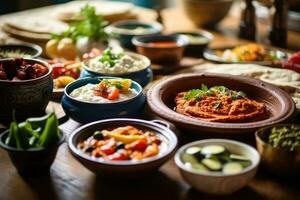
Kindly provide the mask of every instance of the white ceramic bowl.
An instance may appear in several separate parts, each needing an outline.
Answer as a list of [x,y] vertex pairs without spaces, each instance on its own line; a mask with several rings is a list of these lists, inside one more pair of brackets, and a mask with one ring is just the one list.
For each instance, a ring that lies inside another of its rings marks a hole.
[[[205,140],[201,140],[186,144],[178,150],[175,156],[175,162],[177,166],[180,170],[182,176],[187,183],[196,189],[202,192],[211,194],[220,195],[230,194],[235,192],[246,186],[255,175],[260,161],[260,156],[256,149],[246,144],[239,142],[231,140],[221,139],[207,139]],[[252,164],[239,173],[228,175],[212,173],[200,173],[193,170],[194,169],[187,168],[181,158],[183,154],[186,149],[192,146],[197,146],[201,147],[209,145],[213,145],[211,144],[221,145],[228,149],[232,153],[242,155],[251,160]]]

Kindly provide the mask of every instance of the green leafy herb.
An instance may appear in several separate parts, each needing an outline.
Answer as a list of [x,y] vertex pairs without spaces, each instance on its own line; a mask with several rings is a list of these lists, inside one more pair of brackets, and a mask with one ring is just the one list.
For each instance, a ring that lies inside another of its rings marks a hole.
[[[203,97],[208,96],[228,96],[232,98],[232,100],[234,100],[244,98],[246,97],[246,94],[240,91],[236,91],[232,90],[229,89],[224,86],[216,86],[209,88],[206,85],[202,84],[201,87],[201,89],[195,89],[188,91],[186,95],[183,97],[187,100],[195,99],[196,100],[201,100]],[[220,106],[222,105],[218,105],[218,107]]]
[[100,62],[104,63],[108,63],[110,67],[114,67],[116,63],[117,60],[121,59],[124,55],[124,53],[123,52],[119,52],[117,53],[113,52],[112,48],[107,48],[103,53],[99,60]]
[[107,24],[104,20],[102,16],[97,14],[94,6],[87,5],[83,7],[78,15],[79,21],[76,21],[70,24],[69,28],[65,31],[59,34],[52,34],[52,38],[57,39],[61,39],[67,37],[72,38],[73,41],[77,41],[78,39],[82,37],[86,37],[99,41],[107,42],[109,36],[104,30],[104,28]]

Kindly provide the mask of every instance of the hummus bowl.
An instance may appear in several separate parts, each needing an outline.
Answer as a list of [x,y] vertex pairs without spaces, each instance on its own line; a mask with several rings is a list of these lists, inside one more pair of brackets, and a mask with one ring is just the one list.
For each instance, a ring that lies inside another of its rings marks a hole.
[[[212,133],[224,135],[243,134],[253,133],[260,128],[269,125],[280,123],[289,120],[293,115],[295,111],[295,106],[291,97],[286,93],[283,90],[261,81],[249,78],[239,76],[202,73],[196,74],[184,74],[173,76],[161,81],[149,89],[147,97],[148,105],[154,113],[160,117],[173,123],[180,128],[199,135],[199,134]],[[210,87],[217,86],[221,86],[246,93],[249,98],[258,102],[263,103],[268,111],[268,116],[262,119],[254,121],[232,122],[220,122],[206,120],[180,114],[174,111],[175,103],[175,98],[179,93],[194,89],[200,88],[202,84]]]
[[142,91],[142,87],[137,83],[133,81],[130,88],[130,94],[126,95],[120,95],[120,99],[116,101],[110,101],[106,99],[99,97],[95,98],[90,96],[94,93],[90,91],[94,85],[98,85],[100,81],[104,79],[108,80],[113,79],[120,79],[115,77],[96,77],[94,78],[85,78],[77,80],[73,82],[66,87],[64,91],[64,95],[62,98],[62,106],[67,115],[74,120],[81,123],[85,123],[98,120],[110,118],[125,117],[135,117],[140,115],[143,110],[146,98]]
[[[119,64],[113,67],[108,67],[104,65],[97,61],[100,57],[93,58],[85,61],[82,63],[83,69],[80,76],[82,78],[88,77],[109,76],[114,76],[131,79],[139,83],[143,87],[151,81],[153,77],[153,73],[151,67],[151,63],[149,59],[145,56],[134,53],[128,52],[124,52],[124,57]],[[136,65],[131,67],[130,65]]]

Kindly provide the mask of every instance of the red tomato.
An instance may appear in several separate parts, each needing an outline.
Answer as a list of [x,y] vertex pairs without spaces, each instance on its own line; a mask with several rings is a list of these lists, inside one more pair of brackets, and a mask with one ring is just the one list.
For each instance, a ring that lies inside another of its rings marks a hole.
[[52,75],[53,79],[55,79],[59,77],[60,76],[66,75],[65,74],[65,69],[63,65],[64,64],[58,63],[52,65],[53,70]]
[[126,151],[124,150],[120,150],[115,153],[107,157],[109,160],[119,161],[124,160],[128,160],[130,159]]
[[147,147],[148,145],[146,140],[145,139],[141,139],[139,140],[138,140],[130,144],[129,144],[127,148],[132,150],[135,151],[139,151],[143,152]]
[[115,149],[111,146],[109,145],[105,145],[101,147],[100,146],[101,151],[107,155],[111,155],[111,154],[115,153]]
[[109,93],[107,98],[110,100],[117,100],[119,97],[119,93],[121,92],[117,89],[114,89]]
[[80,75],[79,70],[76,68],[69,68],[71,69],[66,69],[65,71],[65,75],[73,77],[74,79],[78,79]]

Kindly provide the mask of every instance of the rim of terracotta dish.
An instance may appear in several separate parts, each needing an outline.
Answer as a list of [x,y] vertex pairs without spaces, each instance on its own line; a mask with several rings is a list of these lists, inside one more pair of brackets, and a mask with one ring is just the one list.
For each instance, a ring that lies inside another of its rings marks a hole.
[[[32,79],[24,80],[18,80],[14,81],[10,80],[1,80],[0,78],[0,82],[5,83],[20,84],[34,82],[45,78],[49,76],[52,72],[52,66],[46,62],[42,60],[31,58],[22,58],[23,60],[28,61],[33,63],[37,63],[42,65],[46,67],[47,67],[48,71],[46,74],[40,77]],[[0,59],[0,64],[2,61],[13,60],[15,59],[13,58],[7,58],[5,59]]]
[[[123,104],[133,100],[143,95],[143,89],[139,83],[130,79],[139,89],[138,93],[134,96],[128,99],[121,101],[105,103],[95,102],[91,102],[79,100],[74,98],[67,92],[68,88],[75,84],[77,84],[77,82],[83,81],[91,81],[94,79],[122,79],[124,78],[116,77],[104,76],[100,76],[98,77],[92,77],[82,78],[78,79],[73,82],[69,83],[64,89],[64,95],[73,101],[80,103],[86,104],[97,105],[108,105]],[[78,87],[76,87],[74,90],[80,88]],[[91,82],[88,82],[86,85],[90,83]],[[79,87],[85,86],[83,85]],[[73,90],[70,92],[71,93]]]
[[[189,143],[181,147],[176,153],[174,159],[177,166],[181,169],[190,173],[192,173],[198,175],[214,177],[232,177],[241,175],[251,171],[257,167],[260,162],[260,155],[256,149],[249,145],[244,143],[232,140],[224,139],[203,139],[205,140],[200,140]],[[188,167],[184,166],[184,162],[182,161],[181,156],[183,153],[183,151],[190,147],[196,146],[200,144],[204,144],[209,143],[207,144],[219,143],[219,142],[223,143],[227,143],[229,145],[236,145],[241,147],[246,150],[246,151],[252,153],[250,154],[255,156],[252,158],[256,161],[253,163],[248,167],[247,167],[240,172],[232,174],[226,174],[220,173],[222,174],[218,174],[211,172],[204,173],[198,172],[195,171],[195,170],[187,168]]]
[[[243,130],[260,128],[265,126],[270,125],[276,124],[284,121],[288,119],[292,116],[295,111],[295,105],[293,100],[287,93],[280,89],[267,83],[261,81],[256,79],[245,77],[233,75],[218,74],[210,73],[190,73],[188,74],[182,74],[170,77],[157,83],[150,88],[147,94],[147,101],[149,106],[153,112],[164,119],[184,127],[190,127],[195,130],[200,128],[223,129]],[[236,123],[232,123],[210,122],[204,120],[191,118],[191,117],[180,114],[176,112],[166,105],[162,100],[161,96],[162,90],[171,84],[178,83],[178,81],[188,79],[198,78],[200,77],[212,78],[215,77],[224,78],[230,80],[230,81],[241,82],[255,87],[259,87],[267,91],[272,94],[274,98],[278,99],[282,105],[282,109],[281,113],[275,113],[275,115],[265,120],[258,121],[254,122]]]
[[102,56],[98,56],[94,58],[90,59],[87,60],[82,62],[82,65],[83,67],[86,71],[94,73],[99,74],[99,76],[121,76],[128,75],[140,72],[151,66],[151,62],[149,58],[143,55],[135,53],[129,52],[124,52],[124,54],[138,57],[140,59],[138,60],[143,60],[145,62],[145,66],[143,66],[143,68],[139,70],[131,72],[117,73],[106,73],[98,72],[94,70],[89,67],[89,63],[92,59],[99,58]]
[[[72,152],[78,156],[86,160],[104,165],[113,166],[134,166],[146,164],[157,161],[163,159],[168,156],[175,152],[178,142],[178,140],[174,132],[167,127],[163,125],[157,123],[153,121],[148,121],[139,119],[127,118],[116,118],[114,119],[109,119],[97,121],[90,123],[87,124],[77,129],[72,133],[71,134],[68,139],[68,145]],[[75,145],[73,140],[74,140],[75,135],[80,133],[85,129],[91,126],[95,126],[99,124],[105,124],[111,122],[118,122],[118,121],[122,122],[126,122],[130,123],[131,122],[139,124],[140,126],[144,126],[145,124],[151,127],[157,127],[162,130],[159,134],[167,140],[167,149],[159,155],[152,157],[139,161],[117,161],[101,160],[93,159],[91,156],[87,155],[80,150]],[[165,134],[160,133],[165,131]]]

